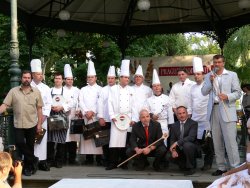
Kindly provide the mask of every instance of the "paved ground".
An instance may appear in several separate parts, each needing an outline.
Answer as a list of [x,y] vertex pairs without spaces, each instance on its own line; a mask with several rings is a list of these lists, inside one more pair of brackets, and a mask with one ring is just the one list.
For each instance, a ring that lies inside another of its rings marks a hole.
[[[101,178],[110,179],[114,178],[127,179],[163,179],[186,180],[192,180],[195,187],[205,187],[214,181],[217,177],[211,176],[211,173],[216,170],[216,166],[214,162],[212,169],[204,172],[199,169],[202,167],[202,160],[197,158],[197,166],[196,173],[190,176],[184,176],[182,172],[178,168],[175,164],[170,163],[170,167],[163,172],[155,172],[151,165],[144,171],[136,171],[130,164],[128,170],[124,170],[119,168],[114,170],[108,171],[103,167],[81,165],[79,166],[69,166],[67,165],[60,169],[55,168],[51,168],[50,172],[39,171],[34,175],[30,177],[22,177],[26,185],[28,185],[24,187],[28,187],[29,182],[37,182],[48,181],[47,185],[39,186],[35,186],[33,185],[29,187],[46,187],[53,184],[55,182],[64,178],[96,178],[100,179]],[[243,162],[245,155],[242,148],[241,156]]]

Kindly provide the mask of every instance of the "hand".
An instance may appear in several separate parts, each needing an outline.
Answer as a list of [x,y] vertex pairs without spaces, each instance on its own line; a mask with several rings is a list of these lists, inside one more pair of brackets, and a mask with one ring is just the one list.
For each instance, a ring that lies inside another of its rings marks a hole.
[[21,178],[22,174],[22,167],[23,169],[21,162],[22,161],[17,161],[17,165],[14,167],[13,165],[11,169],[15,177],[20,176]]
[[172,152],[172,158],[177,158],[178,157],[178,153],[174,150]]
[[135,150],[136,154],[138,155],[142,153],[143,151],[143,149],[136,147]]
[[223,101],[226,100],[228,100],[228,96],[225,94],[222,93],[218,95],[219,99]]
[[135,121],[131,121],[130,124],[130,126],[133,126],[135,123]]
[[85,117],[89,120],[91,120],[93,118],[94,114],[94,112],[92,111],[87,111],[85,115]]
[[210,80],[213,82],[216,76],[214,74],[210,74]]
[[152,119],[156,121],[157,121],[159,117],[158,116],[153,114]]
[[41,124],[37,124],[36,130],[37,128],[37,133],[41,132],[42,130],[42,125]]
[[105,126],[106,123],[104,119],[102,118],[100,118],[99,121],[100,126]]
[[172,144],[170,148],[171,153],[172,152],[175,151],[177,146],[178,146],[177,143],[178,142],[176,142]]
[[63,109],[63,107],[61,106],[52,106],[52,108],[51,109],[56,112],[62,111]]
[[147,147],[143,148],[143,153],[144,155],[148,155],[151,151],[151,148],[150,147]]
[[112,120],[115,124],[117,122],[116,118],[113,118]]

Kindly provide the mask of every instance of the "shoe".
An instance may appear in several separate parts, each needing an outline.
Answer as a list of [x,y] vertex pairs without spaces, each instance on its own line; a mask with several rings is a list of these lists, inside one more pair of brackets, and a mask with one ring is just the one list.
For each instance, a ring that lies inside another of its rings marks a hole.
[[103,166],[103,162],[101,161],[96,161],[97,166]]
[[56,168],[62,168],[62,163],[60,162],[56,162],[55,165]]
[[30,169],[26,168],[25,169],[24,168],[22,172],[23,174],[23,175],[27,176],[31,176],[32,175],[32,171]]
[[90,160],[85,160],[84,163],[84,165],[93,165],[94,163],[94,161]]
[[156,172],[161,172],[163,170],[161,169],[159,164],[155,162],[153,162],[153,167]]
[[144,171],[145,169],[145,167],[143,166],[136,166],[135,170],[138,171]]
[[117,168],[115,165],[110,165],[106,167],[105,170],[111,170]]
[[46,161],[42,162],[39,162],[38,167],[39,170],[44,171],[50,171],[50,167]]
[[191,168],[187,170],[184,174],[184,176],[194,175],[193,174],[195,173],[195,169]]
[[32,171],[31,169],[33,175],[34,174],[37,172],[38,168],[39,159],[40,158],[36,157],[35,158],[32,165]]
[[211,165],[205,164],[201,169],[201,171],[205,171],[211,169]]
[[128,168],[127,164],[123,164],[122,166],[121,164],[121,168],[124,170],[128,170]]
[[218,170],[217,170],[211,174],[213,175],[211,176],[219,176],[228,171],[224,170],[226,171]]

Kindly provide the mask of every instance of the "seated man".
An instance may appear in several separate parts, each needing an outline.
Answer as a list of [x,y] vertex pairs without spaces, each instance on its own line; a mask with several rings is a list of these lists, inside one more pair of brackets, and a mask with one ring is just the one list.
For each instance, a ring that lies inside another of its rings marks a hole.
[[156,143],[155,145],[148,147],[146,147],[162,137],[162,132],[161,125],[157,122],[150,120],[150,116],[149,112],[145,109],[144,109],[140,111],[139,118],[141,120],[134,125],[133,124],[130,140],[129,139],[130,146],[127,150],[126,154],[130,157],[136,153],[137,157],[135,158],[136,170],[144,170],[144,168],[148,165],[147,158],[148,157],[154,156],[155,158],[153,165],[155,171],[160,171],[160,163],[161,159],[166,155],[167,150],[164,144],[163,139]]
[[173,157],[179,165],[180,169],[187,171],[183,174],[185,175],[191,175],[195,173],[194,167],[196,166],[195,157],[197,153],[197,147],[196,143],[197,133],[198,123],[189,118],[188,119],[188,115],[186,107],[182,106],[181,106],[177,108],[177,117],[179,121],[175,122],[171,127],[170,134],[170,151],[172,155],[172,159]]
[[12,188],[22,188],[21,178],[22,174],[22,167],[21,162],[18,162],[15,166],[14,168],[12,165],[12,160],[10,154],[6,152],[0,152],[0,187],[3,188],[10,188],[9,183],[8,185],[7,180],[10,170],[12,170],[15,177],[14,180],[14,186],[13,184]]

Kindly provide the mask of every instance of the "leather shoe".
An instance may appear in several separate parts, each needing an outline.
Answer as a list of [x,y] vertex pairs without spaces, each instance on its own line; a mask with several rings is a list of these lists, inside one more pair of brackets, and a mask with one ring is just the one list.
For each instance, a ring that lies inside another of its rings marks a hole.
[[228,171],[224,170],[226,171],[218,170],[217,170],[211,174],[213,175],[211,176],[219,176]]
[[39,162],[38,167],[39,170],[44,171],[50,171],[50,167],[47,162]]
[[117,168],[115,165],[109,165],[109,166],[104,169],[106,170],[111,170]]
[[184,174],[184,176],[194,175],[193,174],[195,173],[195,169],[191,169],[191,168],[187,170]]
[[201,169],[201,171],[205,171],[211,169],[211,165],[205,164]]
[[25,169],[24,168],[22,172],[23,174],[23,175],[27,176],[31,176],[32,175],[32,171],[30,169],[26,168]]

